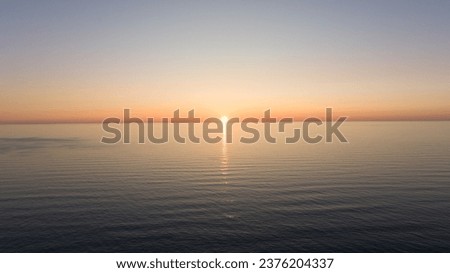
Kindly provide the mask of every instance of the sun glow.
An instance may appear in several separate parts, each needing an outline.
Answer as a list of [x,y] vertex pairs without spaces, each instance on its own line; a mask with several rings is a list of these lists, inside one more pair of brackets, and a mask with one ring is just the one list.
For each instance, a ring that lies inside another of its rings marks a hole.
[[224,125],[227,123],[228,119],[228,117],[226,116],[222,116],[220,119]]
[[222,142],[225,146],[226,142],[226,137],[227,133],[226,129],[227,127],[228,117],[226,116],[222,116],[220,119],[222,123],[223,127],[223,136],[224,136],[222,140]]

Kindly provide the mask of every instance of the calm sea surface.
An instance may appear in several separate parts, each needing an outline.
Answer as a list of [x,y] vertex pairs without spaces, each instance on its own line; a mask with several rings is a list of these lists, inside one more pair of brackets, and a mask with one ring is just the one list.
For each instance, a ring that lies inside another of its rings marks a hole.
[[101,144],[102,131],[100,125],[0,125],[0,252],[450,252],[450,122],[347,122],[342,130],[350,144],[269,144],[262,141],[256,144],[143,144]]

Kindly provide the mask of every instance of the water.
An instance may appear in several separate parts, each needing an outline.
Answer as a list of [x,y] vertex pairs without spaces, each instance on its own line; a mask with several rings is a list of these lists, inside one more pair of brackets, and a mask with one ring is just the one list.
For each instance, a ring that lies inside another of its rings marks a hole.
[[261,142],[252,145],[236,144],[129,144],[107,145],[99,143],[102,133],[99,125],[0,125],[0,252],[450,252],[450,122],[348,122],[342,130],[351,143],[274,145]]

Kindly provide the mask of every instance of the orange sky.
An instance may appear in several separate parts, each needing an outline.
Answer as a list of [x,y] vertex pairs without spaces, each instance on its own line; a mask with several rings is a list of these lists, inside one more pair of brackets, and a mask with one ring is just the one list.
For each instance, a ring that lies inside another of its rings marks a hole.
[[287,1],[283,4],[274,3],[192,3],[151,1],[146,4],[122,3],[57,3],[50,1],[23,3],[13,1],[4,6],[0,12],[0,35],[2,42],[0,55],[0,123],[99,122],[110,116],[122,117],[123,109],[128,108],[138,117],[170,117],[177,108],[183,114],[194,108],[199,117],[219,116],[259,117],[267,109],[272,109],[273,116],[302,118],[313,116],[322,116],[326,107],[332,107],[336,114],[347,116],[352,120],[450,120],[450,20],[445,8],[438,5],[415,4],[406,6],[395,3],[384,5],[376,3],[353,3],[349,6],[333,3]]

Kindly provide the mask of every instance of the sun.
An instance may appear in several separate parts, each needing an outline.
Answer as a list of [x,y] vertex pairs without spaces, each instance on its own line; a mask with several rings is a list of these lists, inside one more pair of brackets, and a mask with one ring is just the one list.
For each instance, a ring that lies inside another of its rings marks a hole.
[[223,124],[226,124],[228,120],[228,117],[227,116],[223,116],[219,119],[221,120]]

